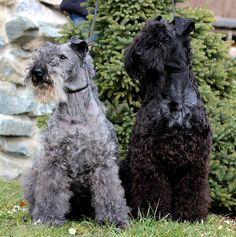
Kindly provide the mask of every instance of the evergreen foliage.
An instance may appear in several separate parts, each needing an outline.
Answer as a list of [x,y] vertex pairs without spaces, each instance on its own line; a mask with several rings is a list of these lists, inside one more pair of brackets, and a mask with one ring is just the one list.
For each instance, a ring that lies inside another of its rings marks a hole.
[[214,133],[213,147],[211,157],[211,169],[210,178],[211,194],[213,201],[213,206],[217,208],[229,209],[236,212],[236,130],[236,102],[235,98],[236,92],[236,86],[235,82],[236,76],[235,63],[228,54],[228,50],[229,44],[222,40],[223,35],[212,31],[213,27],[209,24],[215,21],[214,15],[206,8],[199,8],[195,9],[179,9],[178,13],[184,16],[194,19],[195,23],[196,29],[192,37],[193,63],[194,73],[198,82],[200,90],[205,102],[209,117]]
[[[235,63],[228,55],[228,44],[222,40],[223,35],[213,32],[213,28],[210,23],[215,21],[214,15],[206,8],[199,8],[193,9],[187,8],[185,9],[178,9],[176,14],[194,19],[196,30],[192,35],[193,65],[195,75],[207,109],[214,132],[214,141],[211,159],[211,168],[210,179],[211,193],[213,200],[213,206],[236,212],[236,102],[235,98],[236,94],[236,86],[235,82],[236,76]],[[130,135],[136,112],[140,105],[139,89],[138,82],[131,80],[125,72],[123,66],[123,57],[125,49],[137,33],[143,26],[146,20],[160,14],[167,19],[172,19],[172,4],[171,0],[131,0],[127,1],[123,0],[100,0],[98,13],[95,25],[97,36],[92,52],[97,72],[97,84],[99,88],[101,98],[105,103],[108,109],[108,116],[115,126],[116,131],[120,145],[120,151],[121,157],[125,156]],[[89,20],[80,26],[76,28],[71,21],[62,31],[63,37],[59,39],[61,43],[74,35],[87,38],[88,30],[92,17],[90,13]],[[92,13],[95,0],[86,1],[90,11]]]

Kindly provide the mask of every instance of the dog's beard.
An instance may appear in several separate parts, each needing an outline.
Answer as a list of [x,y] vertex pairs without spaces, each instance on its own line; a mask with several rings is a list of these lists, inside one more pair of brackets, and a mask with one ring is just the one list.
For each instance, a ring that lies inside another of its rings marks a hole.
[[47,104],[53,103],[57,104],[60,102],[65,102],[67,101],[67,97],[64,90],[62,78],[58,78],[58,75],[56,79],[50,78],[48,80],[47,79],[48,83],[39,84],[38,86],[33,86],[31,82],[31,86],[33,87],[33,91],[36,98],[40,103]]

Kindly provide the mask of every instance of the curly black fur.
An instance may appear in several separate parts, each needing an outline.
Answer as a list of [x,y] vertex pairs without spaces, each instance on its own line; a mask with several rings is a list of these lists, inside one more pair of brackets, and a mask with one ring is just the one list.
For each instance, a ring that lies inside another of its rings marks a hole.
[[155,213],[156,218],[169,215],[174,219],[188,220],[192,221],[206,218],[210,202],[209,188],[208,183],[209,163],[208,159],[212,141],[212,133],[202,99],[192,72],[190,39],[189,34],[194,28],[194,23],[190,19],[177,17],[172,22],[168,22],[158,17],[156,19],[149,21],[136,37],[133,42],[128,48],[125,57],[125,68],[131,78],[139,80],[141,85],[142,105],[137,114],[136,121],[132,133],[127,159],[122,163],[120,172],[126,192],[126,197],[135,217],[139,210],[146,214],[150,207]]

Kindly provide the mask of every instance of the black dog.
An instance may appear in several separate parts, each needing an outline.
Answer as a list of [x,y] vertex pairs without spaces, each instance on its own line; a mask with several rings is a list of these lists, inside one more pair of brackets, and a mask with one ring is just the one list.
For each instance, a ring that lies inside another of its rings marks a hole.
[[138,112],[133,130],[127,158],[121,165],[121,175],[126,192],[128,203],[132,209],[133,215],[137,215],[138,210],[146,214],[150,207],[155,213],[156,217],[162,217],[169,214],[174,219],[190,220],[191,221],[203,219],[207,216],[210,203],[210,199],[208,182],[209,164],[208,159],[212,142],[212,133],[202,99],[192,72],[190,39],[189,35],[194,29],[194,22],[188,18],[175,17],[172,23],[158,17],[147,23],[128,48],[125,57],[125,68],[131,78],[139,80],[141,86],[142,106]]

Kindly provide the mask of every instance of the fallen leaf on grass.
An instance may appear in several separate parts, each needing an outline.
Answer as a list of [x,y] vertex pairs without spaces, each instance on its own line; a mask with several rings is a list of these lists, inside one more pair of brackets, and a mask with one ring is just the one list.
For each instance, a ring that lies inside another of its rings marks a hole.
[[20,200],[19,203],[20,208],[23,208],[27,206],[26,202],[24,200]]

